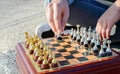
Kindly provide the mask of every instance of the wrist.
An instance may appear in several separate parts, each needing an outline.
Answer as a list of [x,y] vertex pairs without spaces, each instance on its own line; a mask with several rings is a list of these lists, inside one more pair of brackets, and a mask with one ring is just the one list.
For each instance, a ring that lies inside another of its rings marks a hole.
[[115,3],[117,7],[120,7],[120,0],[117,0]]

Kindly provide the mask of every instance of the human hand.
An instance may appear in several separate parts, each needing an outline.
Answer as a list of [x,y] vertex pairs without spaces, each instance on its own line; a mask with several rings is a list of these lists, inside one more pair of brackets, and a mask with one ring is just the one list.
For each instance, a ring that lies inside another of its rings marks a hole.
[[113,26],[120,18],[120,0],[117,1],[104,13],[99,19],[97,23],[96,30],[99,35],[100,33],[100,35],[102,39],[105,38],[109,39],[111,30]]
[[51,3],[49,3],[46,9],[46,14],[48,23],[50,26],[52,30],[55,34],[59,34],[64,31],[65,26],[69,16],[69,9],[67,0],[52,0]]

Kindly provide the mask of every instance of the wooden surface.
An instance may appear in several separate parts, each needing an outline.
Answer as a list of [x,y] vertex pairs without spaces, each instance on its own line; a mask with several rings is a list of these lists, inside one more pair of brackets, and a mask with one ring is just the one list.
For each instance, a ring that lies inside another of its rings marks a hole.
[[108,73],[116,73],[120,72],[119,70],[120,68],[120,57],[119,55],[113,58],[108,58],[103,61],[97,61],[84,63],[71,66],[67,67],[65,67],[58,69],[53,70],[49,70],[38,72],[33,65],[29,58],[26,54],[21,44],[22,43],[18,43],[16,47],[17,52],[17,56],[16,57],[17,63],[22,72],[20,73],[33,74],[48,73],[55,73],[53,74],[58,73],[70,73],[72,74],[73,72],[76,73],[86,73],[84,74],[89,73],[105,73],[103,72]]

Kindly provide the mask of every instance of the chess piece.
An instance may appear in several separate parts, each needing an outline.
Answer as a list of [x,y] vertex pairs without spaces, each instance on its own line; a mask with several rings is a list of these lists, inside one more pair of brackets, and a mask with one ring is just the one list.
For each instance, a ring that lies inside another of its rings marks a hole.
[[28,49],[29,48],[30,40],[28,39],[26,39],[25,43],[25,47]]
[[62,40],[62,38],[61,34],[58,34],[57,36],[57,40]]
[[35,47],[34,52],[34,54],[39,50],[38,47]]
[[46,57],[44,57],[44,59],[41,65],[41,69],[49,69],[50,67]]
[[25,32],[25,45],[27,49],[29,46],[30,41],[29,38],[28,32]]
[[55,68],[58,67],[58,64],[56,60],[55,61],[55,57],[54,56],[51,64],[51,68]]
[[44,45],[42,41],[41,40],[40,49],[42,49],[43,51]]
[[107,46],[106,52],[107,56],[111,56],[112,55],[112,51],[110,47],[111,40],[108,40],[107,42],[108,44],[108,48]]
[[79,32],[80,25],[77,25],[77,32],[76,32],[78,36]]
[[83,33],[85,34],[87,29],[86,28],[85,26],[83,29]]
[[105,38],[103,38],[103,43],[107,46],[108,46],[107,41],[107,39]]
[[76,35],[76,30],[74,30],[73,39],[74,40],[76,40],[77,34]]
[[93,32],[92,31],[91,25],[88,30],[89,33]]
[[43,56],[41,54],[38,58],[37,62],[38,66],[42,66],[41,65],[43,61]]
[[38,48],[40,48],[42,41],[40,38],[38,41]]
[[[35,52],[34,57],[34,61],[37,61],[39,56],[41,55],[41,53],[39,49]],[[37,48],[36,47],[36,49],[37,49]]]
[[102,48],[101,47],[99,39],[98,38],[96,44],[98,49]]
[[93,52],[93,54],[97,56],[99,53],[99,51],[96,43],[92,50]]
[[88,42],[85,36],[84,47],[87,48],[88,48]]
[[48,62],[51,63],[53,59],[53,56],[51,52],[48,58]]
[[99,52],[99,57],[105,57],[106,55],[105,51],[103,49],[103,45],[101,45],[101,48]]
[[88,44],[90,45],[92,39],[91,34],[90,32],[87,38]]
[[83,37],[82,36],[80,43],[82,46],[84,43],[85,38]]
[[78,34],[76,40],[79,44],[80,41],[80,34]]
[[72,39],[73,37],[74,31],[72,27],[71,30],[71,34],[70,35]]
[[30,44],[29,53],[31,54],[35,53],[34,52],[35,47],[33,43]]
[[103,49],[106,53],[107,46],[106,45],[106,41],[103,41]]
[[49,56],[50,55],[52,54],[52,52],[47,45],[47,49],[46,54],[48,60]]
[[81,27],[80,30],[80,40],[83,36],[83,27]]
[[94,37],[91,41],[90,46],[93,47],[94,47],[94,46],[96,42],[96,38]]

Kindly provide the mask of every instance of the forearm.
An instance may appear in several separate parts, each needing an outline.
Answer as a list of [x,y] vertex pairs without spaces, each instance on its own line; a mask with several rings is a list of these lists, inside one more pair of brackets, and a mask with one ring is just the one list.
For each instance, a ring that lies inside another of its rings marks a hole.
[[116,6],[120,8],[120,0],[116,0],[115,5],[116,3]]
[[[68,0],[68,3],[69,5],[73,3],[75,1],[73,0]],[[52,0],[48,0],[49,4]]]

